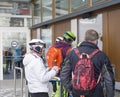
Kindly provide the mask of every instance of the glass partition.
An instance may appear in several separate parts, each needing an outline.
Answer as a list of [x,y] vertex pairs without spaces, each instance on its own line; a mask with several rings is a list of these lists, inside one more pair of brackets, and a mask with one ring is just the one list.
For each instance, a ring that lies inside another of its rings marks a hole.
[[[58,17],[68,14],[68,0],[55,0],[55,13],[56,17]],[[74,0],[74,1],[75,1],[76,0]]]
[[42,21],[46,21],[52,19],[52,0],[42,0]]
[[77,11],[88,7],[88,3],[90,3],[88,1],[90,0],[71,0],[71,12]]
[[48,49],[52,44],[52,27],[47,27],[49,28],[42,29],[41,34],[41,39],[46,42],[46,49]]
[[40,23],[41,21],[41,20],[40,16],[41,18],[40,13],[40,0],[37,0],[34,5],[34,14],[33,18],[34,24]]

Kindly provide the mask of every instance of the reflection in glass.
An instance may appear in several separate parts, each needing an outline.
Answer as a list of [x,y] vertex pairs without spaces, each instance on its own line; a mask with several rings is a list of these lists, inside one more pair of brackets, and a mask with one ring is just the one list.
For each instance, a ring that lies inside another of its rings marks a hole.
[[[18,65],[14,63],[18,61],[15,61],[15,57],[13,56],[16,49],[19,49],[20,51],[19,56],[16,57],[19,58],[21,63],[20,62],[20,67],[22,67],[22,59],[24,55],[26,52],[26,33],[22,32],[2,32],[5,33],[1,35],[3,35],[2,38],[2,42],[3,46],[2,44],[3,52],[3,79],[13,79],[14,75],[13,77],[13,72],[14,66],[18,66]],[[17,77],[19,77],[18,74]]]
[[46,49],[47,49],[51,46],[52,42],[52,29],[53,28],[49,27],[45,29],[42,29],[41,38],[42,40],[46,42]]
[[17,15],[30,15],[30,7],[29,3],[25,2],[15,2],[11,3],[13,4],[12,14]]
[[1,1],[3,2],[0,2],[0,13],[10,14],[17,15],[30,15],[30,3],[29,2],[25,2],[22,0],[20,2],[16,0],[16,2],[13,1],[15,0],[8,1],[10,0],[5,1],[7,0],[0,0]]
[[71,0],[71,12],[77,11],[85,8],[88,7],[88,1],[90,0]]
[[[58,17],[68,14],[68,0],[55,0],[55,11],[56,17]],[[76,0],[74,0],[74,1],[75,1]]]
[[100,4],[105,2],[108,1],[112,1],[110,0],[92,0],[92,5]]
[[24,27],[24,18],[11,18],[10,21],[10,27]]
[[42,21],[46,21],[52,19],[52,0],[42,0]]
[[40,0],[36,0],[35,4],[34,5],[34,18],[33,16],[34,20],[34,24],[40,23],[41,22],[40,13],[40,6],[41,8],[40,4]]

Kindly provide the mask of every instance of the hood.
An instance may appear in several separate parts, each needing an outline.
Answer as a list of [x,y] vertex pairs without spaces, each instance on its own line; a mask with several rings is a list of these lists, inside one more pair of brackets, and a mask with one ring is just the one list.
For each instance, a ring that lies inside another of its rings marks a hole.
[[29,53],[28,55],[27,53],[23,59],[23,65],[26,66],[34,59],[34,56],[33,55]]
[[66,54],[69,48],[71,48],[71,45],[65,42],[61,41],[57,42],[55,44],[56,49],[57,48],[62,48],[62,54],[63,60],[66,56]]

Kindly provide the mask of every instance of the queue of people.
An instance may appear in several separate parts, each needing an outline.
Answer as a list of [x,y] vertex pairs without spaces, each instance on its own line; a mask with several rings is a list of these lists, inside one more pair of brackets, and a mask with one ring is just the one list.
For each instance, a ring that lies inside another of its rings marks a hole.
[[[22,61],[23,57],[26,52],[25,48],[23,47],[10,48],[12,47],[8,48],[8,51],[7,49],[4,55],[4,63],[6,64],[4,70],[4,74],[10,74],[10,72],[14,69],[14,65],[15,66],[22,68],[23,68]],[[18,72],[20,72],[19,69]]]
[[[23,60],[23,64],[25,69],[25,76],[28,83],[28,88],[30,95],[30,97],[49,97],[49,81],[55,77],[60,77],[60,80],[61,84],[69,94],[66,96],[62,96],[62,97],[66,97],[70,96],[75,97],[114,97],[115,84],[115,80],[113,70],[110,61],[108,57],[103,51],[99,50],[98,46],[97,45],[99,37],[98,32],[92,29],[91,29],[87,31],[86,30],[84,41],[79,44],[79,45],[72,49],[72,43],[76,38],[73,32],[69,31],[67,31],[63,34],[62,38],[60,37],[55,38],[57,39],[56,43],[49,48],[46,54],[46,56],[47,68],[43,61],[42,56],[45,52],[46,44],[43,40],[39,39],[32,39],[29,43],[30,48],[30,52],[26,54]],[[53,85],[53,91],[56,92],[56,85]],[[84,62],[80,61],[84,59]],[[106,90],[102,89],[105,88]],[[87,65],[84,64],[88,63],[87,64]]]

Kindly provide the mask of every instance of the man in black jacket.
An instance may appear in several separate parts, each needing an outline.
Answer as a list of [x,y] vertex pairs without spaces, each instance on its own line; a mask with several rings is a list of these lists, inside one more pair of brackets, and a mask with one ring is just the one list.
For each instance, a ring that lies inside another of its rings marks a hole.
[[[106,97],[114,97],[114,89],[115,83],[113,70],[109,59],[104,52],[100,51],[98,53],[93,56],[92,60],[94,67],[94,72],[96,73],[94,73],[96,80],[99,78],[100,72],[101,74],[100,80],[99,82],[95,88],[91,95],[86,96],[82,95],[82,97],[101,97],[105,97],[105,93],[106,93]],[[67,56],[65,60],[64,61],[64,65],[65,65],[62,69],[60,76],[61,76],[61,81],[62,85],[66,88],[68,92],[72,93],[73,97],[81,97],[78,93],[77,94],[74,88],[73,88],[71,80],[72,78],[72,73],[75,66],[79,59],[77,55],[76,55],[74,50],[72,50]],[[91,29],[87,31],[85,35],[85,41],[82,42],[79,47],[77,47],[80,53],[84,52],[88,54],[91,54],[95,49],[99,49],[97,45],[99,37],[98,33],[94,30]],[[105,84],[105,89],[106,89],[104,92],[103,85],[101,84],[102,82],[103,80]]]

